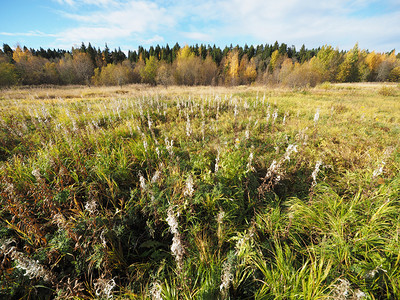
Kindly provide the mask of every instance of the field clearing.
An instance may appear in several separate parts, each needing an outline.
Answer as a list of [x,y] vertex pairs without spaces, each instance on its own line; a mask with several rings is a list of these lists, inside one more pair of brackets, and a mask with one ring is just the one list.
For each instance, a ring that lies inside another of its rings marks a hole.
[[393,84],[323,84],[311,89],[296,90],[256,86],[222,87],[152,87],[141,85],[102,88],[77,86],[4,89],[0,93],[0,261],[0,296],[12,299],[96,299],[100,298],[143,299],[385,299],[400,298],[400,86]]

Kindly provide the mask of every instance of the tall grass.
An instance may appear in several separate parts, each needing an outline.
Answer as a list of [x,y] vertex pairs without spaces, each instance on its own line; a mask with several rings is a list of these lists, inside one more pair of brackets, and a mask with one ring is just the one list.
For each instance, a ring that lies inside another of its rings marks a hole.
[[400,104],[395,97],[387,97],[376,87],[354,86],[350,89],[332,85],[299,91],[255,87],[219,88],[159,88],[129,87],[122,93],[118,88],[96,89],[70,88],[64,89],[3,90],[0,99],[0,218],[1,296],[12,299],[96,299],[100,298],[143,299],[325,299],[391,299],[400,297],[399,238],[399,201],[400,183],[399,118]]

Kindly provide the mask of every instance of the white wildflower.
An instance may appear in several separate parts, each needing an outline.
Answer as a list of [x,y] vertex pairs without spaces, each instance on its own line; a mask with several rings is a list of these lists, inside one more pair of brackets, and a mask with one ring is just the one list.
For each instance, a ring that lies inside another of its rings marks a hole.
[[67,223],[65,218],[64,217],[61,213],[58,213],[53,216],[53,221],[57,226],[58,228],[65,229],[67,227]]
[[73,119],[72,118],[73,131],[77,131],[78,130],[76,121]]
[[359,289],[355,291],[354,296],[355,296],[357,300],[360,299],[362,299],[366,297],[366,294],[360,290]]
[[253,126],[253,131],[255,129],[258,124],[258,120],[257,119]]
[[217,151],[217,156],[215,162],[215,173],[217,173],[219,169],[220,152],[218,149]]
[[370,271],[365,274],[365,278],[374,278],[376,274],[380,271],[387,272],[386,270],[382,269],[382,265],[381,265],[379,266],[378,266],[374,269]]
[[103,247],[106,247],[107,246],[107,242],[105,238],[105,232],[106,234],[105,230],[102,230],[101,234],[100,235],[100,239],[102,243]]
[[273,121],[272,119],[272,124],[274,124],[275,123],[278,116],[278,109],[275,109],[272,115]]
[[48,271],[41,265],[40,265],[38,261],[32,260],[25,256],[21,253],[18,253],[18,256],[16,256],[16,267],[24,270],[25,272],[25,276],[27,276],[31,279],[36,278],[43,278],[44,281],[50,281],[51,279],[52,274]]
[[273,161],[268,169],[267,173],[266,178],[270,178],[273,174],[277,172],[280,166],[277,162],[278,161],[274,160]]
[[224,216],[225,216],[225,212],[221,210],[218,214],[217,216],[217,220],[216,218],[218,224],[222,224]]
[[86,202],[85,206],[85,210],[87,210],[91,215],[92,213],[92,215],[96,213],[97,209],[97,204],[94,198],[92,198],[92,199]]
[[312,183],[312,187],[316,186],[317,182],[316,181],[317,175],[320,169],[321,164],[322,166],[322,161],[320,160],[319,159],[316,163],[314,171],[312,173],[312,177],[313,181]]
[[157,182],[161,174],[161,173],[158,169],[153,176],[151,180],[151,184],[152,182],[153,184]]
[[172,234],[179,234],[178,227],[178,223],[175,215],[173,211],[172,207],[169,207],[168,211],[167,212],[167,218],[166,220],[169,226],[170,226],[170,230]]
[[345,279],[337,279],[341,282],[340,283],[334,286],[333,293],[335,297],[335,299],[347,299],[352,293],[352,292],[349,281]]
[[229,288],[230,284],[233,280],[234,278],[232,272],[232,268],[231,264],[227,261],[226,260],[223,264],[223,266],[221,274],[221,280],[220,291],[226,293]]
[[192,132],[190,121],[189,114],[187,114],[186,130],[186,134],[189,138]]
[[373,178],[375,178],[379,176],[383,173],[383,169],[386,164],[385,161],[382,161],[378,168],[373,171]]
[[190,174],[186,182],[186,187],[184,193],[185,197],[186,196],[192,197],[194,190],[193,186],[194,182],[193,184],[193,179],[191,175]]
[[171,157],[173,154],[173,142],[172,138],[170,142],[166,136],[165,140],[166,148],[170,155]]
[[248,127],[247,128],[245,132],[245,139],[248,140],[249,140],[250,134]]
[[318,108],[314,116],[314,123],[316,124],[317,123],[319,119],[319,115],[320,109]]
[[29,276],[29,279],[38,278],[43,278],[43,280],[48,282],[54,280],[54,274],[50,271],[46,269],[41,265],[40,265],[38,261],[33,260],[28,257],[23,253],[17,251],[15,246],[9,247],[9,244],[13,243],[13,240],[8,240],[6,241],[2,241],[0,248],[5,256],[10,256],[14,260],[16,268],[21,269],[25,271],[25,276]]
[[153,123],[150,117],[149,112],[148,114],[148,127],[150,131],[152,126]]
[[41,177],[40,170],[38,169],[34,169],[32,172],[32,175],[37,179],[35,180],[39,180]]
[[143,189],[141,190],[146,190],[146,186],[145,179],[141,173],[139,175],[140,187]]
[[235,147],[238,148],[240,144],[240,141],[237,137],[235,140]]
[[96,296],[100,297],[104,297],[107,299],[111,299],[113,298],[112,291],[116,284],[113,278],[109,280],[102,278],[98,278],[94,284],[95,292]]
[[162,300],[162,295],[161,293],[162,291],[160,283],[157,281],[151,284],[150,294],[152,298],[152,300]]
[[184,249],[182,243],[180,234],[178,228],[178,222],[174,213],[171,206],[170,206],[167,213],[167,222],[170,227],[170,230],[173,235],[172,243],[171,247],[171,251],[175,258],[177,265],[178,269],[181,270],[183,266],[183,259]]
[[247,170],[248,172],[253,171],[255,170],[253,166],[252,167],[252,162],[254,157],[253,152],[251,152],[248,159]]
[[160,157],[160,152],[158,147],[156,147],[155,150],[158,157],[159,159]]
[[291,144],[287,147],[287,148],[286,152],[284,156],[284,161],[290,161],[290,156],[293,152],[297,152],[297,145]]

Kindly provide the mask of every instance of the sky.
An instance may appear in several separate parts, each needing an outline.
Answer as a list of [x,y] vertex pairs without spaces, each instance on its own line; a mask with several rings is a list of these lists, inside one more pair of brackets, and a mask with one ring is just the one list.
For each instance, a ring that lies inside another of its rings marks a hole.
[[273,0],[153,0],[149,1],[113,0],[15,0],[2,2],[0,13],[0,47],[4,42],[14,48],[19,45],[37,49],[41,47],[69,50],[73,47],[80,47],[82,42],[103,49],[106,43],[111,50],[120,47],[123,51],[136,50],[139,45],[146,47],[168,44],[172,46],[177,42],[181,45],[207,44],[223,47],[230,44],[243,46],[247,45],[272,44],[276,41],[300,48],[303,44],[309,49],[325,45],[330,45],[341,50],[349,50],[357,43],[361,49],[380,52],[388,52],[394,49],[400,52],[400,0]]

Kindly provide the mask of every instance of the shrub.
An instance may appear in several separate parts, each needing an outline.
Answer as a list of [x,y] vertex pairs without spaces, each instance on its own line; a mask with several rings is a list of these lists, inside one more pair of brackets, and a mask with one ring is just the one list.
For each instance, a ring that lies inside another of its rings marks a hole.
[[378,94],[379,94],[383,96],[394,96],[396,95],[396,91],[394,87],[388,86],[383,86],[379,89]]

